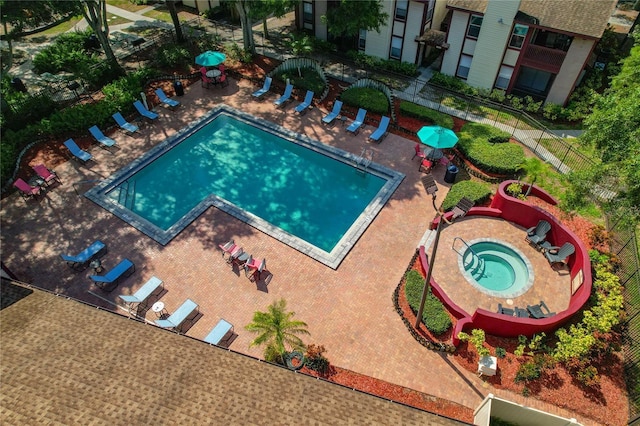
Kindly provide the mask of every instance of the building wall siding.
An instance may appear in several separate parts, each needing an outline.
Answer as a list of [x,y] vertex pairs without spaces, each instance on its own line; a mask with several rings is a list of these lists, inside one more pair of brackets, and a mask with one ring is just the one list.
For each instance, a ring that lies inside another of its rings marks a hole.
[[314,1],[314,16],[315,36],[323,40],[328,40],[328,32],[327,25],[323,23],[321,17],[326,14],[327,10],[327,5],[326,1]]
[[367,31],[367,36],[365,54],[378,57],[385,59],[389,59],[389,51],[392,34],[392,27],[395,1],[383,1],[383,11],[387,13],[389,17],[385,25],[380,27],[380,32],[371,31]]
[[583,39],[575,37],[567,54],[558,74],[554,80],[552,86],[546,99],[546,103],[564,104],[568,97],[571,93],[578,78],[592,50],[594,40]]
[[505,65],[514,66],[517,62],[520,52],[519,50],[507,49],[507,50],[503,59],[503,64]]
[[415,63],[417,53],[419,46],[417,42],[415,42],[415,38],[420,35],[423,23],[422,22],[423,14],[426,14],[425,9],[427,5],[422,3],[410,1],[409,6],[405,32],[402,57],[402,61],[406,62]]
[[458,63],[458,59],[462,50],[464,40],[466,31],[469,14],[464,12],[454,11],[452,15],[447,41],[449,48],[445,53],[442,60],[441,73],[448,75],[455,76]]

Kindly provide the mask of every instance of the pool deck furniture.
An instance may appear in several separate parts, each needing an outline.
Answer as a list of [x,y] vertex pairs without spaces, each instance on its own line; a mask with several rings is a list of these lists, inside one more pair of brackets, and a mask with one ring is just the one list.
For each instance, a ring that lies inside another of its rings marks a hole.
[[438,188],[434,178],[431,174],[428,174],[423,176],[421,180],[424,187],[428,195],[430,195],[435,196],[435,195],[438,190]]
[[421,172],[430,173],[433,167],[433,163],[432,161],[425,158],[423,158],[419,166],[419,172]]
[[63,260],[67,262],[70,267],[75,270],[81,270],[85,269],[90,262],[94,259],[102,256],[108,252],[107,245],[97,239],[96,241],[75,256],[65,255],[64,254],[60,255]]
[[328,114],[322,118],[322,123],[328,125],[334,125],[335,123],[335,119],[340,116],[341,109],[343,104],[341,100],[336,100],[334,103],[332,111]]
[[266,258],[261,261],[252,258],[246,262],[243,267],[245,271],[245,276],[252,281],[259,281],[261,273],[266,269]]
[[229,332],[229,331],[233,331],[233,325],[225,320],[221,318],[216,325],[211,331],[203,340],[208,343],[215,345],[218,345]]
[[559,263],[564,263],[567,257],[575,252],[575,246],[569,242],[565,242],[561,247],[553,246],[549,244],[543,244],[542,247],[545,251],[544,250],[544,254],[548,261],[551,265]]
[[453,214],[451,218],[452,220],[457,218],[464,217],[474,205],[475,203],[466,197],[463,197],[452,209]]
[[236,261],[236,259],[244,253],[243,247],[235,246],[232,251],[229,252],[229,256],[227,259],[227,263],[232,264]]
[[551,225],[548,221],[544,220],[540,220],[536,226],[531,228],[527,229],[525,239],[528,243],[535,247],[539,250],[542,248],[542,244],[545,242],[547,233],[551,230]]
[[47,168],[44,164],[39,164],[31,167],[37,175],[44,181],[47,186],[50,186],[52,182],[56,181],[61,184],[62,183],[59,177],[56,172],[52,170]]
[[69,139],[63,143],[71,153],[73,158],[83,163],[85,163],[91,159],[92,155],[84,150],[80,149],[73,139]]
[[230,240],[223,244],[219,244],[218,246],[220,249],[222,253],[222,256],[224,256],[226,252],[227,253],[235,246],[234,239],[230,239]]
[[104,135],[102,131],[95,125],[88,129],[91,134],[99,143],[101,147],[105,149],[114,146],[116,143],[116,141]]
[[270,88],[272,82],[272,78],[270,77],[266,77],[265,81],[262,88],[252,93],[252,96],[256,98],[260,98],[268,92]]
[[414,156],[412,157],[412,161],[416,156],[423,160],[426,159],[426,155],[424,153],[421,148],[420,143],[416,143],[414,149]]
[[150,111],[139,101],[134,101],[133,105],[141,116],[150,121],[150,122],[155,120],[158,119],[159,115],[157,113]]
[[231,263],[232,265],[236,265],[240,268],[243,268],[246,263],[252,259],[252,256],[247,252],[243,251],[243,252],[238,255],[239,256],[232,257],[232,261]]
[[165,319],[159,319],[155,320],[155,324],[163,328],[170,328],[175,329],[179,327],[189,316],[198,310],[198,306],[195,302],[188,298],[175,312]]
[[130,260],[125,258],[113,268],[104,275],[91,275],[90,278],[98,287],[107,292],[112,291],[118,284],[120,280],[129,276],[135,272],[135,265]]
[[120,112],[115,112],[112,116],[116,122],[119,127],[125,134],[130,135],[139,131],[139,127],[128,122],[124,118]]
[[516,307],[515,306],[515,311],[516,317],[524,318],[528,318],[529,317],[529,313],[527,310],[527,309]]
[[17,178],[13,185],[15,187],[19,190],[20,195],[22,196],[25,201],[36,196],[41,194],[44,189],[40,186],[33,186],[26,182],[21,178]]
[[163,281],[153,275],[149,280],[132,295],[119,295],[119,298],[123,300],[127,306],[130,312],[134,308],[134,304],[140,306],[138,305],[145,303],[146,299],[157,290],[163,288]]
[[537,305],[527,305],[527,311],[530,313],[531,317],[538,319],[550,317],[556,314],[555,312],[551,312],[543,300]]
[[347,128],[346,130],[349,132],[353,133],[354,136],[357,135],[361,127],[363,126],[365,119],[367,111],[363,108],[359,108],[356,118]]
[[291,96],[293,88],[293,85],[289,84],[288,83],[283,94],[283,95],[274,101],[274,106],[279,107],[291,100]]
[[205,67],[201,67],[200,69],[201,75],[201,86],[204,87],[209,88],[211,84],[215,84],[215,80],[213,78],[209,78],[207,75],[207,71]]
[[173,110],[182,104],[179,101],[169,98],[161,88],[157,88],[159,89],[155,89],[154,93],[158,96],[160,103],[165,107]]
[[369,136],[368,140],[373,141],[379,143],[385,138],[388,133],[387,129],[390,121],[390,118],[387,116],[383,116],[381,120],[378,128]]
[[310,107],[313,100],[314,92],[310,90],[307,90],[304,101],[297,106],[295,108],[295,112],[296,112],[301,115],[304,115],[307,111],[309,107]]
[[498,308],[497,313],[502,314],[509,316],[514,316],[515,314],[515,310],[510,308],[507,308],[503,307],[501,303],[498,303]]

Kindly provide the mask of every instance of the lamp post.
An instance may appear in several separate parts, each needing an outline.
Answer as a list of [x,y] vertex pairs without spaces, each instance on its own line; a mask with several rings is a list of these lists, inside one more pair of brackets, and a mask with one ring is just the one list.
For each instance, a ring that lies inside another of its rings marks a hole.
[[415,328],[418,328],[421,321],[425,303],[427,295],[430,291],[430,282],[432,275],[434,262],[436,255],[438,247],[439,240],[442,228],[442,222],[444,221],[444,217],[441,215],[437,225],[435,238],[434,240],[432,253],[430,262],[422,293],[419,307],[418,312],[416,316]]

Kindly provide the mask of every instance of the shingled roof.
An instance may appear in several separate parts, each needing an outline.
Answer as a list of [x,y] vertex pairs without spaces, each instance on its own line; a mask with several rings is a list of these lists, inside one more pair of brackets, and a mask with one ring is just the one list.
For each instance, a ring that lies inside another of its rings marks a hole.
[[292,424],[311,420],[319,424],[375,424],[458,425],[462,423],[293,372],[174,333],[69,299],[1,280],[0,344],[0,419],[5,424],[57,423],[62,424]]
[[[522,0],[519,9],[519,13],[536,19],[540,26],[596,38],[600,38],[606,28],[608,21],[614,10],[617,0]],[[484,13],[490,0],[447,0],[447,6],[468,11]]]

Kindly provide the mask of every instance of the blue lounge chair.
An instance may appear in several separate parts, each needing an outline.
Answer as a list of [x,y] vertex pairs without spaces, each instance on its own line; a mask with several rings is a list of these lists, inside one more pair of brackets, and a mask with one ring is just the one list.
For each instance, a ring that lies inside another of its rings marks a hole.
[[134,101],[133,105],[140,114],[141,115],[150,121],[152,121],[158,118],[159,116],[157,113],[150,111],[139,101]]
[[226,336],[228,332],[233,330],[233,325],[222,318],[211,331],[204,339],[205,342],[216,345]]
[[79,148],[73,139],[69,139],[63,143],[71,153],[75,159],[79,160],[84,163],[85,163],[92,158],[91,154]]
[[120,299],[122,299],[130,310],[132,309],[134,304],[138,305],[144,303],[148,297],[152,294],[159,288],[163,288],[163,281],[158,278],[153,276],[140,288],[132,295],[119,295]]
[[342,101],[338,100],[336,100],[333,106],[333,108],[331,112],[324,117],[323,116],[322,122],[325,124],[333,124],[335,119],[340,115],[342,105]]
[[356,118],[346,130],[349,132],[352,132],[355,136],[359,131],[360,127],[364,124],[365,117],[367,112],[365,109],[361,108],[358,111]]
[[174,109],[180,105],[180,102],[173,99],[168,98],[164,92],[161,88],[155,89],[155,93],[158,97],[162,105],[168,108],[173,109]]
[[313,99],[314,93],[313,91],[308,90],[305,96],[305,98],[303,102],[298,105],[295,109],[296,112],[302,115],[304,115],[311,104]]
[[129,135],[134,134],[132,133],[138,132],[139,128],[136,126],[126,121],[120,112],[118,112],[112,115],[112,116],[122,131]]
[[175,312],[165,319],[161,319],[155,320],[156,325],[165,328],[178,328],[192,313],[198,309],[198,305],[188,298]]
[[103,133],[98,127],[94,125],[89,130],[93,137],[99,142],[101,147],[105,148],[114,146],[117,143],[113,139],[106,137]]
[[125,278],[131,275],[135,270],[135,265],[130,260],[125,258],[118,264],[104,275],[91,275],[90,278],[98,287],[108,292],[114,289],[122,278]]
[[71,267],[76,270],[80,270],[84,269],[88,265],[90,261],[107,253],[107,246],[101,241],[97,240],[88,247],[75,256],[66,255],[62,254],[61,257]]
[[292,93],[293,87],[293,85],[289,84],[288,83],[285,89],[284,94],[274,101],[274,106],[278,107],[284,104],[289,101]]
[[380,123],[379,127],[375,130],[369,138],[370,141],[374,141],[380,143],[388,133],[387,130],[390,120],[391,119],[387,116],[383,116]]
[[262,97],[263,95],[269,91],[272,82],[272,78],[270,77],[266,77],[265,81],[262,88],[252,93],[252,96],[258,98]]

